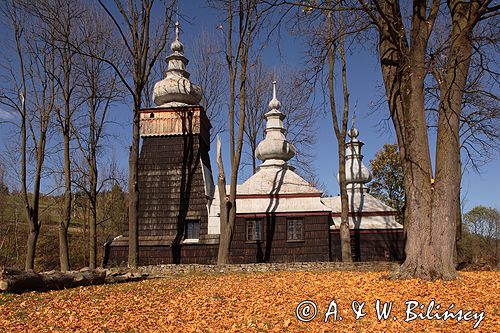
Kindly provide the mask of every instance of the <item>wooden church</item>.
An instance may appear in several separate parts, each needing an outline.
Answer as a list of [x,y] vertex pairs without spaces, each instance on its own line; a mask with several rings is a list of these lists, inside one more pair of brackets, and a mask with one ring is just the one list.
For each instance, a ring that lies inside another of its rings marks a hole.
[[[138,187],[139,191],[139,265],[178,263],[214,264],[217,260],[220,229],[218,190],[214,185],[209,156],[211,125],[200,102],[202,96],[200,88],[191,82],[186,67],[188,61],[183,52],[183,45],[179,39],[179,26],[177,22],[175,40],[171,45],[172,53],[166,59],[168,66],[165,78],[155,84],[153,95],[157,107],[140,110],[140,129],[142,144],[139,161]],[[295,147],[286,140],[286,130],[283,125],[284,114],[280,111],[281,105],[277,98],[274,81],[272,99],[269,104],[270,111],[265,114],[266,121],[265,138],[257,147],[256,156],[263,161],[254,175],[237,187],[237,214],[230,252],[230,263],[325,261],[336,261],[341,259],[339,230],[340,216],[340,197],[323,197],[323,193],[299,176],[288,162],[295,156]],[[346,164],[349,200],[349,213],[353,259],[360,261],[383,260],[402,260],[404,239],[402,226],[395,221],[396,212],[369,194],[364,185],[371,180],[371,174],[363,164],[361,152],[362,142],[357,139],[359,132],[353,127],[349,133],[350,140],[346,144]],[[105,261],[106,265],[118,265],[127,261],[128,249],[126,225],[123,235],[118,236],[108,245]]]

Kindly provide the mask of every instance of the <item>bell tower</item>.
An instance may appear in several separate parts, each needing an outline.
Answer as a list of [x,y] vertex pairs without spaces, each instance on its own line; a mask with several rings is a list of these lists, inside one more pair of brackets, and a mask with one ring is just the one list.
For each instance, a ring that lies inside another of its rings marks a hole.
[[[165,78],[154,85],[153,96],[155,107],[140,110],[140,133],[142,141],[138,170],[139,209],[138,214],[139,265],[148,265],[166,263],[197,262],[192,258],[184,258],[182,248],[187,245],[191,246],[218,243],[218,239],[214,239],[212,235],[208,236],[208,209],[214,191],[214,187],[209,156],[210,132],[211,125],[203,107],[199,105],[202,95],[201,88],[191,82],[186,67],[189,61],[184,55],[184,47],[179,38],[179,23],[176,22],[176,37],[171,46],[172,53],[165,59],[168,64]],[[117,261],[113,256],[113,247],[120,245],[128,245],[128,240],[126,236],[112,242],[110,256],[111,262]],[[192,256],[195,251],[187,251]]]

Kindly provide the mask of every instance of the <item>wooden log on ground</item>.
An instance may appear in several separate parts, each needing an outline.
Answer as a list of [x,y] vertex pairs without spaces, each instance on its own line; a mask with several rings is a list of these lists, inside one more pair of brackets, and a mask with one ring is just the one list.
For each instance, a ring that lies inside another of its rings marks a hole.
[[38,273],[31,271],[22,271],[8,268],[0,269],[0,291],[16,292],[57,290],[82,286],[105,284],[106,280],[106,272],[103,270],[89,270],[62,272],[53,271],[44,273]]
[[2,268],[0,271],[0,291],[10,291],[14,292],[26,290],[32,290],[33,286],[41,286],[43,283],[43,278],[38,274],[32,271],[22,271],[14,269],[6,268]]

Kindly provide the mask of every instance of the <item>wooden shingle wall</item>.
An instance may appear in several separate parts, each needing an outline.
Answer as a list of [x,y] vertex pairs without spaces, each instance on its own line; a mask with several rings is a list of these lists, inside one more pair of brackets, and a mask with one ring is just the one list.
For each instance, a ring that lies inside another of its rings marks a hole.
[[247,241],[246,219],[239,217],[236,218],[234,233],[230,251],[230,261],[235,264],[244,263],[267,262],[296,262],[319,261],[329,261],[329,227],[328,223],[329,219],[328,215],[320,216],[289,217],[303,219],[304,237],[303,241],[287,241],[287,217],[283,216],[270,216],[260,218],[262,231],[260,242],[251,242]]
[[206,234],[208,229],[207,198],[205,194],[205,189],[201,161],[210,169],[210,164],[208,153],[208,147],[195,135],[187,136],[159,137],[144,137],[139,164],[139,236],[164,236],[173,242],[175,238],[183,235],[184,219],[200,219],[200,235]]
[[[351,230],[351,250],[354,261],[400,261],[403,259],[404,247],[404,235],[402,229],[388,230],[375,229],[371,230]],[[331,231],[330,250],[331,261],[341,261],[341,254],[340,235],[338,230]]]

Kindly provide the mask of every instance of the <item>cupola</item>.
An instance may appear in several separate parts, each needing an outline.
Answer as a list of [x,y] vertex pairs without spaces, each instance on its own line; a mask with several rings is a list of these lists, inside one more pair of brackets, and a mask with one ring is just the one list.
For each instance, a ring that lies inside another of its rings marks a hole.
[[168,66],[166,73],[165,78],[154,85],[153,94],[153,99],[156,105],[162,107],[177,106],[198,105],[202,97],[202,92],[200,87],[192,83],[189,79],[190,73],[186,71],[186,67],[189,61],[184,55],[184,47],[179,38],[179,22],[176,22],[176,39],[172,42],[171,47],[172,53],[166,59]]
[[348,132],[349,140],[345,145],[346,146],[345,165],[346,179],[347,189],[363,189],[365,184],[371,181],[372,175],[369,169],[363,164],[363,155],[361,154],[361,150],[364,143],[358,140],[359,132],[354,125],[354,116],[352,127]]
[[276,96],[276,81],[273,81],[273,97],[269,104],[270,111],[264,115],[266,120],[265,139],[259,143],[255,152],[257,158],[263,161],[261,167],[272,166],[284,166],[288,160],[295,156],[296,151],[294,146],[288,142],[285,135],[287,130],[284,127],[283,122],[285,115],[280,112],[281,104]]

